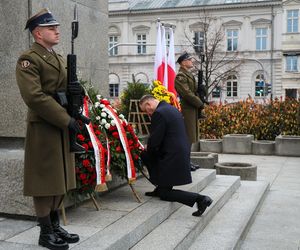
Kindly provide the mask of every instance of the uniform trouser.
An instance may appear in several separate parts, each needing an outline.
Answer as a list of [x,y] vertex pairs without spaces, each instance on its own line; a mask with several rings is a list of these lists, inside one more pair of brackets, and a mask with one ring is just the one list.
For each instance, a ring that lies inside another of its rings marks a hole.
[[33,197],[33,201],[37,217],[44,217],[49,215],[51,211],[57,210],[61,204],[62,201],[64,197],[64,195],[59,195],[57,196],[37,196]]
[[173,189],[173,187],[162,187],[158,186],[156,189],[157,193],[161,200],[163,200],[173,202],[178,202],[188,206],[193,207],[196,201],[200,201],[202,197],[203,196],[197,193],[180,190]]

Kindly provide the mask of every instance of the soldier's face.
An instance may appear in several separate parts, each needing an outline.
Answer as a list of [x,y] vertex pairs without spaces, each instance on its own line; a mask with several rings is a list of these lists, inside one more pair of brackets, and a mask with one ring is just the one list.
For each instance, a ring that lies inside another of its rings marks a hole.
[[43,43],[48,46],[51,47],[59,43],[60,35],[59,29],[58,26],[48,26],[46,27],[37,27],[36,34],[37,38]]
[[192,58],[188,59],[187,59],[183,61],[182,60],[182,64],[184,67],[190,69],[188,68],[193,68],[193,63]]

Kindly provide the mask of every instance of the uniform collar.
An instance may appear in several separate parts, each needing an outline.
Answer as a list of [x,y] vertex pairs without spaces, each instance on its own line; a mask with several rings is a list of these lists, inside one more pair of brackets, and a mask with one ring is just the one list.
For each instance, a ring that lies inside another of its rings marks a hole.
[[33,43],[32,48],[43,60],[54,67],[58,70],[60,70],[59,62],[55,56],[55,53],[53,49],[52,52],[52,53],[47,49],[38,43],[34,42],[36,43]]

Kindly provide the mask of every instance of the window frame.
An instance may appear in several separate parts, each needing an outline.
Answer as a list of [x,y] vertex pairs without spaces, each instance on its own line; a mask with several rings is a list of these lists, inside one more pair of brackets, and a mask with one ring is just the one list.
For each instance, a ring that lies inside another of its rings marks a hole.
[[[239,30],[234,28],[228,28],[226,31],[227,50],[229,52],[233,52],[238,50],[238,42]],[[233,32],[234,34],[235,31],[237,34],[238,35],[234,36]],[[231,49],[229,49],[229,41],[230,43]],[[231,32],[231,34],[230,35],[227,33]],[[235,46],[236,44],[236,48]]]
[[[299,10],[297,9],[290,9],[292,10],[287,10],[286,20],[287,24],[286,29],[287,33],[295,33],[299,32]],[[297,14],[297,16],[294,15],[295,11]],[[290,17],[289,14],[289,13],[292,13]]]
[[[109,49],[113,46],[117,44],[118,44],[118,38],[120,38],[116,35],[109,35]],[[118,48],[117,46],[115,47],[109,51],[109,56],[117,56],[118,54]],[[111,38],[113,38],[113,41],[111,41]]]
[[[268,38],[268,28],[264,27],[259,27],[255,28],[255,38],[256,50],[259,51],[263,51],[267,50]],[[265,30],[265,34],[263,34],[262,30]],[[260,31],[260,33],[259,34],[256,32]],[[258,42],[259,42],[259,46],[258,47]],[[263,42],[264,40],[264,44]],[[259,41],[258,40],[259,38]]]
[[[288,72],[296,72],[300,71],[298,69],[298,56],[296,55],[287,55],[286,58],[285,63],[286,63],[285,67],[285,71]],[[296,69],[293,69],[294,66],[296,66]],[[296,62],[296,64],[294,64],[292,63]],[[289,60],[290,58],[290,62]]]
[[[233,75],[229,76],[226,80],[226,96],[227,98],[231,98],[238,97],[238,79],[236,75]],[[233,89],[237,88],[236,89],[236,90]],[[230,93],[230,95],[227,94]],[[234,94],[235,92],[235,96]],[[235,85],[237,86],[234,86]]]
[[112,97],[119,97],[119,84],[117,83],[110,83],[109,86],[109,96]]
[[[147,50],[146,46],[147,40],[147,34],[145,33],[138,33],[136,34],[137,44],[140,44],[138,45],[137,46],[137,54],[139,55],[143,55],[147,54]],[[144,39],[143,39],[143,35],[146,38]],[[139,37],[142,38],[142,39],[139,39]]]

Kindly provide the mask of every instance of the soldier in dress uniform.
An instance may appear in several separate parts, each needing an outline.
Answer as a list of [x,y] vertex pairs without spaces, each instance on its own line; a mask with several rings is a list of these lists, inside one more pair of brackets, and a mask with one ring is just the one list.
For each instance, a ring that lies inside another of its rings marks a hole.
[[[197,93],[197,83],[193,75],[190,71],[193,67],[192,57],[188,53],[184,52],[177,60],[180,65],[179,71],[176,76],[175,81],[175,88],[180,98],[181,104],[182,112],[187,133],[190,144],[197,142],[199,137],[198,134],[198,122],[199,112],[203,109],[204,105]],[[195,170],[195,166],[191,165],[191,170]]]
[[35,41],[29,50],[25,51],[18,59],[16,67],[16,77],[18,86],[22,97],[25,103],[28,107],[27,122],[27,128],[25,144],[24,177],[24,196],[32,196],[38,222],[41,229],[39,239],[39,244],[49,249],[69,249],[68,243],[74,243],[79,241],[79,236],[76,234],[70,234],[60,226],[58,209],[67,191],[76,188],[74,153],[70,153],[69,142],[69,130],[78,131],[79,127],[77,121],[70,117],[66,109],[58,99],[57,93],[65,93],[67,88],[67,80],[66,63],[62,56],[58,54],[53,50],[53,46],[58,44],[60,39],[59,24],[54,18],[48,9],[43,9],[28,20],[25,29],[29,29]]

